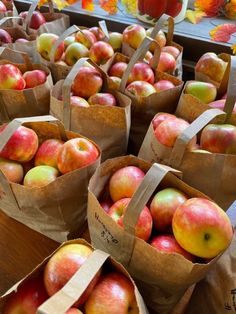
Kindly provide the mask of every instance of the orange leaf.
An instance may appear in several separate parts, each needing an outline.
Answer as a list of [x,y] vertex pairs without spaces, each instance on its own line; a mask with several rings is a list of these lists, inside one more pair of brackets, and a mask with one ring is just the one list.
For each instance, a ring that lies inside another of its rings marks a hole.
[[224,24],[223,24],[216,27],[209,32],[210,35],[213,40],[219,42],[227,42],[229,41],[232,34],[236,32],[236,25],[228,23]]
[[94,9],[94,7],[93,0],[82,0],[82,8],[89,11],[93,11]]
[[100,5],[102,9],[103,9],[110,14],[116,14],[118,9],[117,10],[118,0],[99,0]]
[[224,4],[225,0],[196,0],[194,4],[195,8],[198,10],[205,12],[207,15],[208,16],[216,16],[219,12],[219,11],[222,7]]
[[206,16],[206,13],[202,11],[194,10],[195,11],[188,9],[186,12],[185,18],[187,18],[192,24],[196,24],[200,22],[202,19],[202,18]]

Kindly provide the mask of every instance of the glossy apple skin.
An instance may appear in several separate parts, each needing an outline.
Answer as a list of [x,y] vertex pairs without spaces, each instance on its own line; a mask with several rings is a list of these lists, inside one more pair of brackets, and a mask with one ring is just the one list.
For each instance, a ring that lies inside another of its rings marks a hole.
[[143,81],[134,81],[127,86],[127,90],[131,93],[137,97],[147,97],[152,94],[156,93],[156,91],[154,87],[150,83]]
[[161,114],[157,114],[152,121],[154,132],[155,130],[159,125],[159,124],[168,119],[173,119],[177,118],[173,115],[168,113],[163,113]]
[[83,314],[79,309],[75,308],[69,308],[71,309],[67,310],[65,314]]
[[178,243],[173,235],[168,234],[165,234],[157,236],[155,238],[154,237],[150,243],[151,245],[152,246],[159,251],[166,253],[177,253],[182,255],[187,259],[193,262],[194,262],[195,258],[194,256],[183,249]]
[[35,166],[45,165],[57,168],[57,159],[59,151],[63,145],[64,143],[63,141],[56,139],[49,139],[45,141],[39,146],[39,147],[37,152],[35,156],[35,162],[34,160]]
[[32,88],[45,83],[47,79],[47,73],[41,70],[31,70],[33,71],[28,71],[23,74],[23,77],[26,83],[25,89],[26,88]]
[[122,78],[123,75],[127,67],[127,63],[123,62],[116,62],[116,63],[112,65],[108,72],[109,76],[113,76],[117,77]]
[[90,49],[89,54],[90,59],[94,62],[99,65],[106,63],[114,54],[114,51],[111,45],[108,43],[102,41],[98,41],[94,43]]
[[146,36],[146,32],[144,28],[140,25],[134,24],[125,28],[125,29],[123,32],[123,43],[125,43],[132,47],[133,49],[137,49],[140,45]]
[[[161,29],[156,36],[155,39],[161,48],[163,48],[166,44],[166,37],[163,31]],[[147,29],[146,33],[149,38],[153,30],[153,26],[152,28]],[[153,52],[154,52],[156,46],[153,43],[150,48],[150,51]]]
[[24,38],[19,38],[15,40],[15,43],[25,43],[30,41]]
[[93,27],[89,28],[89,31],[92,32],[95,36],[97,40],[98,41],[99,41],[103,40],[105,36],[103,32],[100,28],[95,26],[96,27]]
[[174,213],[178,207],[182,204],[187,200],[187,196],[182,192],[181,191],[174,188],[165,188],[157,193],[154,197],[152,201],[150,206],[150,210],[153,220],[154,225],[157,231],[159,232],[170,233],[172,230],[172,221]]
[[[211,108],[216,108],[222,110],[224,109],[226,99],[219,99],[221,100],[217,100],[212,102],[208,104]],[[236,103],[234,106],[233,113],[236,113]]]
[[123,198],[131,198],[143,179],[145,175],[145,173],[139,168],[135,166],[128,166],[120,169],[115,172],[111,177],[109,183],[109,189],[110,195],[112,199],[114,202]]
[[120,51],[122,47],[123,35],[120,33],[116,32],[112,32],[109,34],[109,38],[108,42],[112,47],[114,51]]
[[89,51],[87,47],[86,47],[82,44],[78,42],[74,42],[68,46],[65,52],[65,61],[67,65],[72,66],[81,58],[86,57],[89,55]]
[[[23,126],[20,126],[13,134],[5,146],[0,152],[0,157],[21,162],[26,162],[32,159],[34,156],[38,148],[38,137],[36,133],[31,129],[27,128]],[[0,129],[0,135],[6,127],[6,123],[5,125],[1,126]]]
[[203,130],[201,135],[200,144],[201,148],[208,151],[212,153],[232,154],[236,154],[236,127],[232,125],[228,124],[219,125],[217,124],[208,124]]
[[144,61],[148,63],[149,65],[152,58],[153,58],[153,54],[149,51],[148,50],[144,58]]
[[194,96],[204,103],[206,104],[210,103],[214,101],[217,95],[217,90],[215,86],[213,84],[204,82],[195,81],[191,81],[186,84],[185,90],[185,94],[190,94]]
[[[178,118],[174,119],[167,119],[158,125],[158,126],[155,130],[155,136],[158,141],[163,145],[169,147],[173,147],[177,138],[190,124],[186,121],[182,119]],[[188,147],[189,149],[195,145],[196,143],[196,136],[189,142]]]
[[59,171],[63,174],[76,170],[83,167],[87,166],[93,162],[99,157],[99,153],[97,149],[93,143],[88,140],[84,138],[76,138],[69,140],[63,144],[58,154],[57,162]]
[[103,84],[103,80],[100,73],[94,68],[88,67],[82,67],[79,71],[72,85],[72,91],[75,96],[78,96],[86,99],[95,94],[100,92],[101,89]]
[[68,36],[64,41],[64,47],[65,49],[70,45],[75,42],[75,36],[71,35],[72,36]]
[[170,54],[176,59],[177,59],[180,53],[179,49],[173,46],[166,46],[161,49],[162,52],[166,52]]
[[20,90],[24,89],[26,84],[21,72],[17,67],[11,64],[2,64],[4,65],[0,65],[0,89],[9,89]]
[[233,235],[233,231],[230,220],[226,214],[221,208],[211,201],[201,198],[192,198],[188,200],[177,209],[173,217],[173,232],[176,239],[180,246],[193,255],[204,258],[213,258],[226,249],[232,240]]
[[89,104],[85,99],[78,96],[71,96],[70,98],[70,102],[71,106],[76,107],[87,107],[91,106]]
[[[142,210],[138,219],[138,221],[135,227],[135,236],[146,241],[149,239],[151,234],[153,222],[152,217],[148,208],[148,207],[145,206]],[[114,203],[110,208],[108,212],[108,214],[116,223],[122,227],[123,227],[123,221],[124,215],[131,198],[123,198]]]
[[0,3],[0,12],[3,13],[7,12],[7,9],[5,5],[1,0]]
[[121,78],[114,76],[110,76],[109,79],[108,84],[108,88],[111,90],[119,90],[119,89],[121,82]]
[[[68,244],[59,249],[50,259],[46,265],[44,271],[44,282],[46,290],[49,296],[53,295],[63,287],[76,272],[84,263],[93,251],[90,247],[82,244]],[[99,279],[101,273],[100,269],[87,288],[78,300],[77,300],[73,306],[77,307],[83,304],[93,290]]]
[[59,175],[59,171],[55,168],[50,166],[43,165],[32,168],[28,171],[24,178],[24,183],[23,181],[24,186],[30,187],[33,188],[35,187],[36,188],[42,187],[56,180],[56,179]]
[[[43,15],[38,11],[34,11],[31,19],[29,25],[29,27],[36,30],[42,25],[46,23],[46,21]],[[27,17],[28,13],[29,12],[25,11],[19,14],[20,17],[25,18]]]
[[6,30],[2,29],[0,29],[0,42],[1,44],[5,44],[12,43],[12,39],[10,35]]
[[43,280],[40,276],[36,278],[30,279],[23,283],[21,287],[16,292],[11,295],[4,306],[3,314],[17,314],[21,313],[28,314],[34,314],[37,312],[37,308],[48,299],[47,293],[44,287]]
[[[57,41],[58,37],[57,35],[50,33],[44,33],[39,36],[38,36],[36,40],[36,44],[37,50],[43,58],[49,61],[50,61],[50,52],[55,42]],[[54,58],[55,61],[59,61],[61,58],[64,52],[64,42],[62,42],[58,47],[56,50]]]
[[3,173],[7,179],[9,181],[15,183],[21,183],[23,179],[24,175],[24,171],[22,165],[14,161],[9,160],[2,158],[0,158],[0,169]]
[[88,100],[89,104],[92,105],[110,106],[116,106],[117,104],[116,99],[112,94],[108,93],[99,93],[92,95]]
[[93,44],[97,41],[96,37],[93,33],[88,30],[85,29],[77,32],[75,37],[77,42],[81,43],[82,44],[89,49],[91,48]]
[[222,80],[228,63],[219,58],[216,54],[212,52],[208,52],[203,55],[199,60],[196,65],[195,70],[196,72],[200,72],[206,75],[214,81],[219,82],[219,84]]
[[134,292],[134,288],[130,280],[120,273],[113,272],[105,275],[101,277],[97,285],[89,297],[85,305],[85,314],[126,314],[130,313],[134,314],[138,314],[139,312]]
[[151,84],[154,84],[155,76],[154,78],[154,73],[150,66],[148,64],[141,62],[139,62],[135,64],[132,69],[128,79],[127,84],[129,84],[135,81],[143,81],[147,82]]
[[170,89],[175,88],[175,86],[171,81],[165,80],[161,80],[157,82],[154,85],[154,86],[156,90],[156,92],[159,92]]
[[[175,70],[176,66],[176,62],[174,57],[169,53],[165,52],[161,52],[160,59],[157,68],[158,71],[163,72],[171,72]],[[153,60],[153,58],[151,62],[152,64]]]

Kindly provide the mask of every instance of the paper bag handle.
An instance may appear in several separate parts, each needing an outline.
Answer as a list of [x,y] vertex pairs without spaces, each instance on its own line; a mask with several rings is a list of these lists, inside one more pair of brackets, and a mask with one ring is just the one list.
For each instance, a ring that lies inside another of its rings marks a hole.
[[109,39],[109,34],[105,20],[102,20],[98,22],[100,28],[104,34],[106,39]]
[[[22,58],[23,63],[25,63],[27,67],[27,69],[32,70],[33,68],[33,67],[32,63],[28,54],[21,51],[13,50],[7,47],[0,47],[0,56],[1,58],[4,53],[9,53],[9,56],[3,57],[4,59],[14,62],[14,60],[13,60],[18,55],[20,55]],[[11,56],[13,58],[12,60],[11,60]]]
[[23,18],[19,16],[8,16],[10,17],[5,17],[1,19],[0,20],[0,26],[2,26],[8,21],[13,20],[13,21],[18,19],[19,20],[23,20]]
[[174,21],[173,17],[170,16],[166,14],[163,14],[159,19],[155,25],[152,32],[151,33],[150,37],[154,39],[156,39],[155,38],[160,30],[162,29],[166,21],[167,22],[168,20],[168,26],[167,39],[167,43],[169,44],[173,41],[174,27]]
[[[23,21],[23,30],[27,32],[28,32],[30,22],[33,15],[33,13],[36,9],[39,1],[37,0],[33,0],[28,11],[28,13],[26,17]],[[53,2],[50,0],[48,0],[49,10],[50,13],[54,13],[54,11]]]
[[109,256],[109,254],[99,250],[95,250],[88,258],[84,264],[80,268],[72,277],[61,290],[60,290],[40,306],[37,310],[37,314],[63,314],[77,301],[101,268]]
[[181,174],[181,172],[177,170],[171,168],[160,164],[154,163],[148,171],[145,176],[132,198],[128,205],[124,215],[123,221],[124,229],[126,232],[126,237],[124,237],[124,243],[120,258],[123,264],[128,265],[131,258],[134,247],[135,239],[135,227],[138,221],[141,212],[144,207],[147,203],[157,187],[169,171],[173,172],[177,174]]
[[122,77],[120,87],[120,92],[124,93],[129,76],[134,65],[140,60],[144,58],[152,43],[153,44],[156,46],[154,54],[152,67],[155,71],[159,62],[160,55],[161,51],[161,49],[157,42],[153,39],[149,37],[145,37],[145,38],[140,46],[134,53],[130,60],[126,69]]
[[50,115],[44,115],[46,116],[41,116],[22,118],[17,118],[11,121],[6,127],[3,132],[0,133],[0,151],[2,150],[13,134],[18,128],[20,126],[24,123],[27,122],[55,122],[58,126],[60,133],[61,139],[65,141],[67,140],[66,132],[64,127],[62,123],[57,119],[54,117]]
[[229,120],[232,114],[236,100],[236,56],[231,56],[230,63],[230,73],[227,91],[227,95],[224,108],[223,110],[227,113],[226,121]]
[[172,149],[168,164],[178,169],[181,163],[187,146],[190,140],[196,135],[212,120],[216,117],[221,115],[225,115],[225,112],[222,111],[218,109],[209,109],[201,114],[197,119],[192,122],[190,126],[183,131],[178,137],[175,142],[173,149]]
[[65,32],[61,34],[52,47],[49,57],[50,57],[50,62],[54,63],[55,61],[55,53],[60,44],[69,36],[78,31],[80,31],[79,27],[75,26],[77,25],[72,25],[72,26],[68,28]]

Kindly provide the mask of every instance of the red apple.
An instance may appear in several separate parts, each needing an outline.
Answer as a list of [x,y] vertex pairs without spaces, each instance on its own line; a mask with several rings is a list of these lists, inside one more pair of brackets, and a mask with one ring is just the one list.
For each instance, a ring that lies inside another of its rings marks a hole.
[[0,3],[0,12],[3,13],[7,12],[7,9],[5,5],[1,0]]
[[30,41],[24,38],[19,38],[15,40],[15,43],[25,43]]
[[119,89],[121,82],[121,78],[114,76],[110,76],[108,82],[108,89],[113,90],[119,90]]
[[110,195],[112,199],[114,202],[123,198],[131,198],[136,190],[143,179],[145,175],[145,173],[139,168],[135,166],[128,166],[118,170],[114,173],[110,179],[109,184],[109,189]]
[[[222,98],[222,99],[214,101],[208,104],[208,106],[210,106],[212,108],[216,108],[222,110],[223,110],[225,106],[225,102],[226,100]],[[236,113],[236,103],[234,106],[233,113]]]
[[20,90],[24,89],[26,84],[21,72],[17,67],[11,64],[2,64],[4,65],[0,65],[0,89],[11,89]]
[[[161,72],[173,72],[175,70],[176,66],[176,62],[174,57],[169,53],[165,52],[161,52],[159,63],[157,67],[157,70]],[[153,60],[152,58],[151,63],[152,65]]]
[[99,157],[99,153],[96,147],[93,143],[88,140],[84,138],[74,138],[64,143],[59,152],[57,161],[58,165],[58,168],[62,174],[64,174],[83,167],[87,166],[95,161]]
[[157,82],[154,85],[155,88],[158,93],[162,91],[167,90],[174,88],[175,88],[175,86],[171,81],[167,80],[161,80]]
[[64,41],[64,49],[65,49],[70,45],[75,42],[75,36],[72,35],[67,37],[66,38]]
[[[163,31],[161,30],[160,30],[154,39],[155,39],[161,48],[163,48],[166,44],[166,37]],[[151,34],[153,30],[153,26],[152,28],[149,28],[146,32],[147,36],[151,37]],[[155,43],[154,45],[153,43],[150,48],[150,51],[153,52],[154,52],[154,51],[156,47]]]
[[101,200],[100,204],[102,208],[103,208],[106,213],[108,213],[111,206],[114,204],[111,199],[106,199],[102,201]]
[[133,82],[127,86],[127,89],[129,92],[137,97],[147,97],[152,94],[156,93],[156,91],[154,87],[150,83],[143,81],[135,81]]
[[24,186],[30,187],[32,188],[36,187],[37,188],[42,187],[56,180],[56,179],[59,175],[59,173],[57,169],[53,167],[44,165],[40,165],[42,166],[38,166],[31,169],[27,172],[24,178],[24,183],[23,181]]
[[89,55],[89,50],[82,44],[78,42],[74,42],[68,46],[65,52],[65,58],[64,58],[67,65],[72,66],[81,58],[86,57]]
[[[161,123],[159,125],[155,130],[155,136],[158,141],[163,145],[169,147],[173,147],[177,138],[185,129],[189,127],[190,124],[186,121],[182,119],[178,118],[174,119],[167,119]],[[196,144],[196,136],[188,143],[188,148],[190,148],[194,145]]]
[[123,75],[127,67],[127,63],[123,62],[117,62],[115,63],[111,66],[111,67],[108,72],[109,76],[112,76],[122,78]]
[[148,64],[141,62],[139,62],[135,64],[132,69],[128,79],[127,84],[129,84],[135,81],[143,81],[147,82],[151,84],[155,84],[154,83],[155,78],[154,73],[150,66]]
[[45,141],[39,146],[37,153],[36,151],[35,159],[34,164],[35,162],[35,166],[45,165],[57,168],[57,159],[59,151],[63,145],[65,143],[64,142],[58,139],[49,139]]
[[5,44],[12,43],[12,38],[10,34],[5,30],[4,29],[0,29],[0,45]]
[[72,85],[72,91],[75,96],[79,96],[83,98],[88,98],[94,94],[98,93],[101,89],[103,84],[103,80],[100,73],[95,68],[87,67],[81,67]]
[[150,243],[154,248],[161,252],[168,253],[176,253],[180,254],[190,261],[194,262],[195,258],[195,257],[183,249],[178,243],[173,235],[165,234],[167,235],[161,235],[154,237]]
[[116,99],[112,94],[108,93],[99,93],[92,95],[88,100],[89,104],[92,105],[110,106],[116,106],[117,104]]
[[136,49],[139,47],[146,36],[146,32],[144,28],[140,25],[134,24],[125,28],[125,29],[123,32],[123,43],[125,43],[132,47],[132,48]]
[[108,42],[112,47],[114,51],[120,51],[122,47],[122,45],[123,35],[120,33],[116,32],[113,32],[109,33],[109,38]]
[[67,310],[65,314],[83,314],[79,309],[75,308],[69,308],[71,309]]
[[104,275],[101,277],[97,285],[92,292],[85,304],[85,313],[94,314],[125,314],[129,313],[136,314],[140,313],[136,301],[133,285],[130,280],[120,273],[113,272]]
[[209,77],[210,79],[219,83],[222,81],[227,65],[227,62],[224,61],[218,57],[215,53],[211,52],[207,52],[200,58],[196,65],[195,70],[197,72],[199,72]]
[[171,232],[172,228],[172,220],[174,213],[178,207],[182,204],[187,200],[187,196],[182,192],[181,191],[174,188],[165,188],[157,193],[154,197],[151,203],[150,208],[151,213],[153,220],[154,225],[157,231],[159,232],[163,232],[167,233]]
[[9,160],[2,158],[0,158],[0,169],[7,179],[8,181],[16,183],[21,183],[23,179],[24,175],[24,171],[22,165],[14,161]]
[[161,114],[157,114],[152,121],[154,131],[155,131],[157,127],[158,127],[160,123],[166,120],[171,118],[171,119],[175,118],[173,119],[177,118],[173,115],[168,113],[159,113]]
[[201,134],[200,145],[200,147],[204,150],[206,150],[213,153],[230,154],[236,154],[236,127],[232,125],[228,124],[219,125],[217,124],[208,124],[203,130]]
[[81,43],[82,44],[89,49],[91,48],[93,44],[97,41],[96,37],[93,33],[88,30],[85,29],[77,32],[75,37],[77,42]]
[[99,41],[103,40],[105,36],[102,30],[101,29],[101,28],[94,26],[96,27],[93,27],[89,28],[89,31],[93,33],[95,36],[97,40],[98,41]]
[[13,314],[13,313],[17,314],[21,313],[28,314],[32,314],[37,312],[37,308],[49,298],[44,287],[43,281],[41,277],[36,277],[38,278],[33,278],[28,280],[21,285],[17,290],[17,292],[14,292],[7,300],[4,306],[3,314]]
[[[150,237],[152,229],[152,223],[153,225],[152,217],[148,208],[148,207],[145,206],[142,210],[138,219],[137,223],[135,227],[135,236],[144,240],[144,241],[148,241]],[[114,203],[110,208],[108,212],[108,214],[119,226],[123,227],[123,219],[128,205],[131,199],[132,198],[122,198]]]
[[161,51],[164,52],[166,52],[170,54],[176,59],[177,59],[180,53],[179,49],[173,46],[164,46],[166,47],[162,47]]
[[[44,33],[37,37],[36,42],[36,46],[37,50],[42,57],[47,60],[50,61],[50,53],[52,49],[53,46],[59,37],[57,35],[50,33]],[[64,42],[62,42],[58,47],[56,50],[54,57],[55,62],[60,60],[64,52]]]
[[[91,248],[83,244],[67,244],[59,249],[50,259],[46,265],[44,271],[44,282],[47,293],[51,296],[61,289],[80,268],[86,261],[93,251]],[[79,299],[75,302],[74,306],[77,307],[83,304],[94,289],[94,288],[98,281],[101,273],[101,269],[96,275]]]
[[26,88],[33,88],[37,86],[45,83],[47,79],[47,73],[41,70],[31,70],[33,71],[28,71],[23,74],[23,77],[26,83],[25,89]]
[[[36,30],[42,25],[46,23],[46,21],[43,15],[38,11],[34,11],[31,18],[29,25],[29,27]],[[29,12],[24,11],[19,14],[19,16],[25,19],[27,17],[28,13]]]
[[[27,128],[23,126],[20,126],[13,134],[7,143],[4,147],[0,152],[0,157],[21,162],[26,162],[32,159],[34,156],[38,148],[38,137],[36,133],[31,129]],[[7,125],[6,124],[0,127],[0,137],[2,132],[3,132]]]
[[233,230],[228,216],[220,207],[213,202],[202,198],[191,198],[183,204],[179,206],[174,215],[172,224],[174,235],[180,246],[193,255],[204,258],[213,258],[225,250],[229,245],[233,236]]
[[76,107],[87,107],[91,106],[89,104],[85,99],[78,96],[71,96],[70,98],[70,102],[71,106]]
[[196,81],[190,81],[186,83],[185,90],[185,94],[190,94],[197,98],[202,102],[206,104],[210,103],[214,101],[217,95],[217,90],[215,86],[213,84],[204,82]]
[[94,62],[99,65],[106,63],[114,54],[114,52],[112,46],[108,43],[101,41],[97,41],[99,42],[95,42],[90,49],[89,54],[90,59]]

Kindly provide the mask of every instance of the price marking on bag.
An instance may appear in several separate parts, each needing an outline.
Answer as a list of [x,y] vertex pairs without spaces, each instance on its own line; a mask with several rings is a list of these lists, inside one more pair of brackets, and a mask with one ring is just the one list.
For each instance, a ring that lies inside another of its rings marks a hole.
[[101,220],[97,212],[95,212],[95,218],[100,225],[102,229],[101,233],[100,234],[104,241],[105,241],[109,244],[113,243],[114,244],[118,244],[119,241],[117,240],[107,228],[103,222]]

